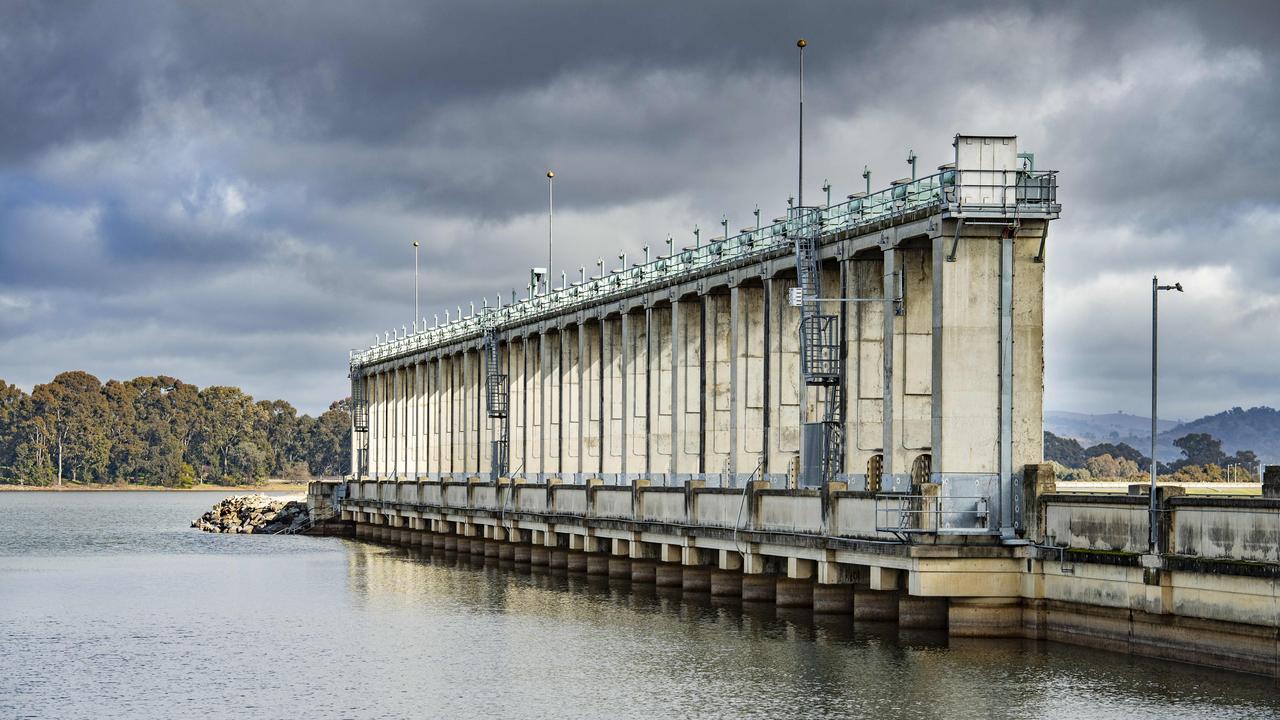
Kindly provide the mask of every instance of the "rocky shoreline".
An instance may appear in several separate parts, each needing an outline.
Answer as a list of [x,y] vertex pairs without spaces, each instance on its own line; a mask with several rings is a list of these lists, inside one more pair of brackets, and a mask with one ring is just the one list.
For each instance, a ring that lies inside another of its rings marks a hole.
[[283,533],[288,534],[299,532],[309,526],[310,520],[307,505],[302,501],[289,501],[270,498],[263,495],[239,495],[229,497],[216,504],[211,510],[192,522],[191,526],[206,532],[240,534],[264,533],[269,534]]

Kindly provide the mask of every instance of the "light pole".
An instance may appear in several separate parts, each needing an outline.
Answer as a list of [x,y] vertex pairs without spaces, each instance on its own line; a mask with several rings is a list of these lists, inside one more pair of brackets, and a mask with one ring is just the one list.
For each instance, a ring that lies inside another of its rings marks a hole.
[[415,326],[420,315],[419,292],[419,241],[415,240],[413,242],[415,265]]
[[1152,362],[1151,385],[1151,453],[1149,519],[1149,530],[1150,552],[1154,555],[1158,550],[1158,512],[1157,487],[1158,463],[1156,458],[1157,436],[1158,357],[1158,291],[1175,290],[1183,293],[1183,288],[1180,283],[1169,285],[1159,285],[1158,278],[1153,275],[1152,286]]
[[804,68],[803,61],[804,49],[807,45],[807,41],[803,38],[796,41],[799,49],[799,141],[798,164],[798,205],[803,208],[803,114],[804,92]]
[[553,170],[548,170],[546,174],[548,181],[548,252],[547,275],[547,289],[550,290],[550,278],[553,272],[553,220],[554,214],[553,187],[555,174]]

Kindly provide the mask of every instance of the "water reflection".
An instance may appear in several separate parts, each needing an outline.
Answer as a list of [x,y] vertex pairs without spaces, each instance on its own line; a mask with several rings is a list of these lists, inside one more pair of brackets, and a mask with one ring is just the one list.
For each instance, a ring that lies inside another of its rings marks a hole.
[[547,662],[558,672],[580,672],[611,685],[608,714],[615,716],[858,717],[1047,717],[1124,718],[1211,714],[1218,718],[1270,716],[1279,708],[1270,681],[1175,664],[1030,641],[951,639],[944,631],[904,629],[891,622],[854,622],[849,615],[830,615],[617,579],[437,551],[407,551],[353,544],[348,548],[353,578],[361,578],[358,589],[369,602],[395,602],[409,594],[423,608],[446,606],[470,614],[490,613],[503,616],[504,646],[517,664]]

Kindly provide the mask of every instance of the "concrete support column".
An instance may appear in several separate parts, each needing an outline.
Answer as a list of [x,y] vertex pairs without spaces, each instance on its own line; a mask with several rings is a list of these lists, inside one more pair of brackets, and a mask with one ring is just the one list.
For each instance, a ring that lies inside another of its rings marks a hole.
[[884,427],[885,466],[887,470],[882,486],[884,490],[908,491],[912,485],[911,471],[918,458],[931,452],[933,365],[933,265],[931,248],[901,246],[885,253],[885,287],[902,299],[885,319],[884,329],[892,335],[886,343],[886,360],[892,363],[886,370],[885,402],[892,402]]
[[610,573],[610,556],[602,553],[593,552],[586,554],[587,562],[586,571],[588,575],[601,576],[608,576]]
[[628,437],[624,407],[626,392],[624,326],[626,322],[624,315],[615,315],[600,321],[600,374],[602,378],[600,393],[601,417],[599,421],[600,434],[599,461],[601,471],[606,477],[622,473]]
[[622,316],[622,345],[623,363],[622,398],[623,402],[621,423],[624,442],[621,471],[627,473],[649,473],[648,458],[648,399],[648,314],[643,310],[639,312],[630,312]]
[[772,574],[743,574],[742,579],[742,597],[745,602],[775,602],[777,594],[777,576]]
[[1001,638],[1021,637],[1023,633],[1023,606],[1020,598],[951,598],[948,611],[947,626],[950,636]]
[[682,572],[681,585],[684,591],[701,593],[711,591],[711,568],[706,566],[690,565],[685,565]]
[[554,570],[567,570],[568,566],[568,551],[560,549],[551,549],[549,559],[549,567]]
[[742,572],[731,570],[714,570],[710,578],[710,591],[713,596],[720,597],[738,597],[742,596],[743,576]]
[[[1009,334],[1002,332],[1002,275],[1006,275],[1002,227],[987,225],[956,225],[957,221],[947,221],[939,238],[933,242],[934,364],[932,463],[934,473],[940,474],[945,496],[950,475],[976,486],[957,495],[989,495],[992,500],[991,513],[1012,526],[1012,505],[1000,499],[1013,492],[1022,466],[1042,462],[1043,440],[1043,311],[1044,263],[1037,261],[1043,227],[1040,220],[1024,222],[1012,239]],[[1001,469],[1000,454],[992,448],[1009,448],[1009,480],[1002,489],[999,484]],[[1013,362],[1007,374],[1002,369],[1002,347],[1008,347]],[[1002,417],[1002,395],[1009,392],[1010,417]],[[965,362],[946,362],[955,357],[967,358]]]
[[702,297],[704,312],[702,331],[704,352],[703,363],[702,410],[704,472],[712,475],[723,474],[730,485],[735,471],[731,444],[733,412],[732,398],[733,338],[733,319],[730,294],[723,290],[708,293]]
[[839,584],[817,584],[813,586],[812,599],[814,613],[831,614],[845,614],[854,612],[854,585],[845,583]]
[[581,384],[581,326],[568,326],[561,330],[561,365],[563,416],[560,444],[562,453],[561,462],[562,474],[581,473],[581,428],[583,417],[583,400]]
[[[858,302],[846,307],[846,404],[845,471],[850,477],[852,489],[864,489],[869,460],[874,456],[883,452],[884,346],[884,303]],[[884,263],[880,254],[852,259],[846,263],[847,293],[854,298],[884,297]]]
[[789,290],[795,286],[795,277],[785,278],[773,278],[768,281],[769,294],[766,334],[768,341],[767,378],[768,392],[767,423],[770,429],[768,456],[769,478],[780,481],[787,479],[793,464],[799,458],[800,408],[801,395],[799,345],[799,310],[789,305],[787,298]]
[[656,562],[652,560],[632,560],[631,565],[631,574],[630,578],[633,583],[653,584],[656,580]]
[[735,471],[740,474],[749,474],[754,470],[765,452],[765,403],[766,399],[764,289],[762,285],[739,285],[730,291],[733,320],[732,340],[734,348],[731,378],[732,382],[733,416],[731,426]]
[[873,590],[866,586],[856,585],[854,589],[854,619],[866,621],[888,621],[897,620],[899,607],[898,591]]
[[814,582],[810,579],[798,579],[797,578],[778,578],[776,585],[776,597],[775,602],[779,607],[790,608],[807,608],[813,606],[814,596]]
[[603,371],[602,342],[604,335],[604,321],[598,320],[582,324],[580,328],[582,404],[581,447],[582,456],[579,471],[587,477],[598,477],[601,471],[603,440],[602,426],[604,418],[603,397]]
[[914,628],[947,628],[949,603],[946,597],[923,597],[904,594],[900,595],[899,599],[898,622],[901,627]]
[[683,583],[683,568],[679,563],[660,562],[655,565],[655,583],[657,587],[682,587]]
[[562,463],[563,387],[563,376],[561,350],[562,333],[554,331],[544,332],[541,337],[540,364],[542,381],[541,386],[544,402],[542,410],[544,419],[542,434],[542,472],[547,475],[561,476],[562,470]]
[[630,558],[614,556],[608,558],[607,569],[607,575],[613,579],[621,579],[630,580],[632,574]]
[[516,542],[513,548],[513,561],[518,564],[530,564],[532,557],[532,546],[523,542]]
[[673,372],[672,404],[673,474],[692,474],[703,473],[702,441],[703,367],[702,303],[696,297],[672,302],[672,324]]
[[649,474],[661,474],[664,486],[673,484],[670,474],[674,471],[673,449],[675,444],[673,437],[675,407],[672,395],[675,387],[672,346],[672,319],[675,311],[668,305],[660,305],[649,310],[649,361],[648,396],[650,400],[649,431]]

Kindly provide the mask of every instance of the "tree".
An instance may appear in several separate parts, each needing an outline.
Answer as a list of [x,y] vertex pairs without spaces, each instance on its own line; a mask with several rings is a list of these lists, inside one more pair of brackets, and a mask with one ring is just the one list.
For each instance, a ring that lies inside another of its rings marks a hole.
[[1092,476],[1098,479],[1111,478],[1128,478],[1136,476],[1140,472],[1136,463],[1128,458],[1116,458],[1108,454],[1104,454],[1091,457],[1086,460],[1085,466]]
[[270,475],[301,480],[313,475],[344,475],[349,469],[350,408],[348,399],[335,402],[319,417],[300,415],[292,405],[282,400],[256,401],[238,388],[213,386],[203,390],[169,376],[141,376],[125,382],[110,380],[104,385],[87,372],[75,371],[58,374],[51,382],[36,386],[30,395],[0,379],[0,482],[55,484],[65,479],[74,482],[114,482],[188,486],[201,479],[217,482],[255,481]]
[[29,397],[17,386],[0,379],[0,478],[13,477],[17,456],[17,448],[21,440],[18,430],[29,412]]
[[1083,467],[1086,457],[1082,446],[1076,439],[1061,437],[1045,430],[1044,435],[1044,456],[1046,461],[1059,463],[1065,467],[1076,468]]
[[140,464],[146,449],[145,443],[139,435],[140,425],[136,407],[137,389],[130,384],[109,380],[103,388],[109,421],[106,425],[105,430],[109,446],[108,475],[114,482],[127,482],[136,477],[142,472]]
[[346,474],[350,471],[350,433],[351,421],[349,398],[331,404],[328,410],[317,418],[308,437],[308,455],[311,474],[319,476],[338,476]]
[[270,472],[280,474],[288,467],[306,455],[306,440],[301,434],[300,421],[295,408],[285,400],[264,401],[256,403],[263,412],[263,419],[258,430],[266,436],[271,452]]
[[1183,467],[1191,465],[1222,465],[1227,457],[1221,448],[1221,441],[1206,433],[1191,433],[1175,440],[1173,444],[1181,450],[1184,458],[1171,464],[1175,471]]
[[1068,467],[1056,461],[1049,460],[1050,465],[1053,467],[1055,480],[1060,481],[1086,481],[1094,479],[1091,472],[1084,468],[1078,468]]
[[[238,388],[213,386],[200,391],[201,411],[196,438],[201,462],[207,474],[221,482],[230,482],[237,478],[255,480],[261,477],[259,459],[261,455],[255,451],[268,446],[268,441],[258,428],[265,420],[265,413],[252,399]],[[245,442],[255,448],[242,447]]]
[[106,432],[108,409],[102,386],[96,377],[82,371],[60,373],[50,383],[36,386],[33,390],[34,413],[43,420],[42,433],[46,435],[56,464],[56,483],[61,485],[69,469],[72,481],[80,479],[88,481],[105,477],[110,447]]
[[1083,450],[1086,458],[1104,455],[1110,455],[1114,458],[1128,460],[1140,465],[1148,463],[1149,459],[1135,448],[1125,443],[1114,444],[1110,443],[1100,443]]

